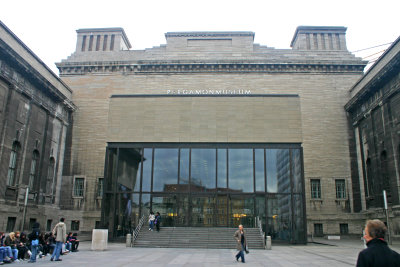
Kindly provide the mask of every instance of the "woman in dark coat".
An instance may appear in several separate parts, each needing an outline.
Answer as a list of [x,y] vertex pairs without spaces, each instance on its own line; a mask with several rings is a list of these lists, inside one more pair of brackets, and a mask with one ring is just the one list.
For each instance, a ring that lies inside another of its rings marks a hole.
[[239,251],[236,255],[236,260],[238,261],[240,256],[242,262],[245,263],[244,252],[246,251],[247,245],[247,240],[245,232],[243,228],[243,225],[239,225],[239,229],[235,232],[234,237],[234,238],[236,241],[236,246],[238,251]]

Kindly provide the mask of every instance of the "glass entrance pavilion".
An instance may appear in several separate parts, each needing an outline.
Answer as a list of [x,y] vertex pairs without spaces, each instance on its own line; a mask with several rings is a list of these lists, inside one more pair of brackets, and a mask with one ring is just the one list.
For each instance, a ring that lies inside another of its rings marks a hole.
[[102,223],[115,238],[132,232],[143,215],[147,216],[150,211],[161,212],[163,227],[237,227],[240,223],[247,227],[255,227],[257,217],[261,218],[263,230],[275,240],[280,240],[292,243],[306,243],[306,237],[303,167],[302,149],[300,144],[256,144],[234,143],[109,143],[107,148],[102,213]]

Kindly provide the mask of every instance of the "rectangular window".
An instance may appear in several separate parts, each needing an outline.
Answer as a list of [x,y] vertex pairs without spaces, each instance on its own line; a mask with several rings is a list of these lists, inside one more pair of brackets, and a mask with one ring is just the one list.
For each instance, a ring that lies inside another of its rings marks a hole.
[[84,188],[85,178],[79,177],[75,177],[73,191],[73,196],[76,197],[83,197],[84,195]]
[[345,181],[344,179],[337,179],[335,180],[336,190],[336,198],[339,199],[346,199]]
[[33,227],[33,226],[36,222],[37,221],[36,218],[30,218],[29,223],[29,228],[27,228],[31,230]]
[[8,217],[7,223],[6,230],[8,233],[13,232],[15,227],[16,221],[16,217]]
[[103,197],[104,182],[104,178],[98,178],[97,191],[97,197],[99,198]]
[[311,198],[314,199],[321,199],[321,188],[320,179],[311,179],[310,183],[311,185]]
[[74,220],[72,221],[71,222],[71,231],[79,231],[79,224],[80,224],[79,220]]
[[91,35],[89,39],[89,47],[88,51],[92,51],[93,43],[93,38],[94,40],[93,35]]
[[100,43],[101,35],[97,35],[96,40],[96,51],[99,51],[100,47]]
[[348,224],[340,224],[340,234],[343,235],[347,235],[349,232],[348,228]]
[[318,237],[322,237],[323,235],[323,224],[319,223],[315,223],[314,226],[314,236]]
[[110,47],[110,51],[113,51],[114,49],[115,35],[111,35]]
[[51,231],[52,229],[51,230],[52,221],[50,218],[48,221],[47,219],[46,230],[47,231]]
[[8,180],[7,178],[8,185],[14,185],[15,181],[16,166],[17,158],[17,152],[13,144],[13,150],[11,151],[9,164],[8,175],[7,174]]

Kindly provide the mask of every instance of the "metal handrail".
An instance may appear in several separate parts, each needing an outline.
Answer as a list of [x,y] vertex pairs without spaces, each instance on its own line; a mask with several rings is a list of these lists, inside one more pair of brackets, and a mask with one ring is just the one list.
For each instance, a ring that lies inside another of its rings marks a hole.
[[131,243],[133,247],[133,245],[143,225],[145,219],[145,215],[143,215],[139,221],[139,222],[136,228],[135,229],[135,230],[132,237],[132,243]]
[[266,246],[265,241],[265,234],[262,229],[262,223],[260,218],[259,217],[258,215],[256,218],[257,227],[259,228],[260,234],[262,238],[263,242],[263,244],[264,250]]

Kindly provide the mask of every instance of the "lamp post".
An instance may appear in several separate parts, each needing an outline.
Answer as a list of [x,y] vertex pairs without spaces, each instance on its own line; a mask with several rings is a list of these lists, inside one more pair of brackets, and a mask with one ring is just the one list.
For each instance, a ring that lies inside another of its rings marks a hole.
[[389,220],[388,207],[387,203],[387,199],[386,190],[383,190],[384,206],[385,211],[386,215],[387,226],[388,232],[388,243],[391,245],[392,244],[391,239],[390,225]]
[[25,197],[24,203],[23,216],[22,227],[22,231],[23,231],[25,226],[26,216],[27,205],[29,193],[29,187],[26,188]]

